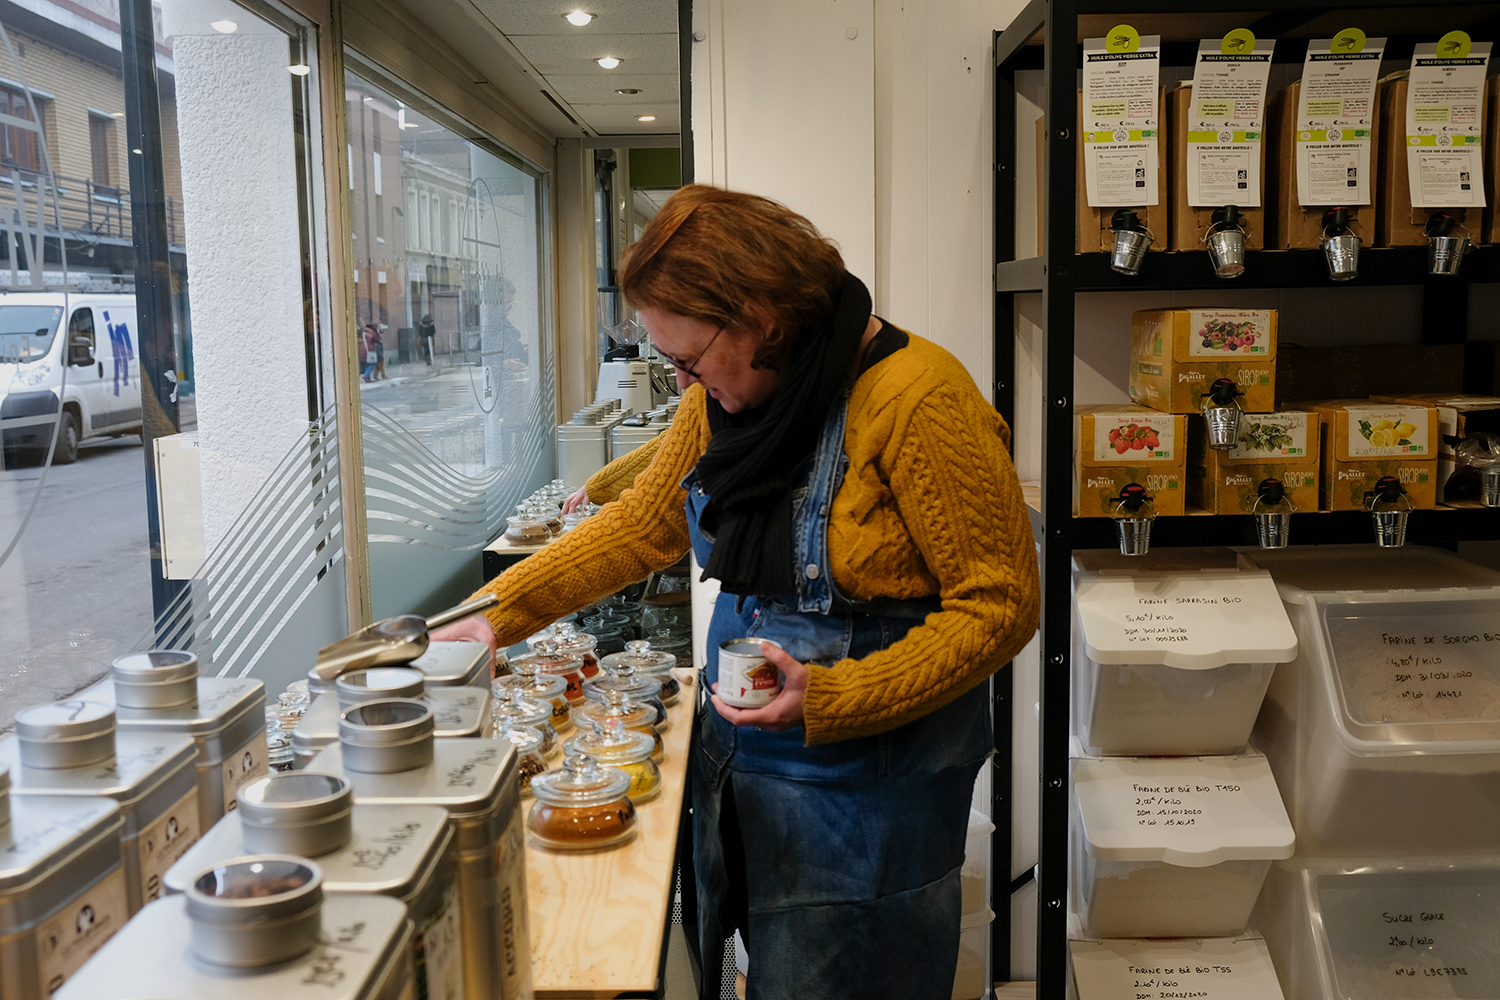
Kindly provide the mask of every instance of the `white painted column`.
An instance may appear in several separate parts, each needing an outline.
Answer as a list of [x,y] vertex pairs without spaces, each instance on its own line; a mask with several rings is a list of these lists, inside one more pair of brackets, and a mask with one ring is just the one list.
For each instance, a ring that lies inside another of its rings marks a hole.
[[[210,554],[296,440],[305,436],[308,418],[298,207],[287,37],[226,0],[163,0],[163,24],[174,53],[199,436],[202,458],[205,542]],[[233,21],[237,30],[224,34],[211,26],[214,21]]]

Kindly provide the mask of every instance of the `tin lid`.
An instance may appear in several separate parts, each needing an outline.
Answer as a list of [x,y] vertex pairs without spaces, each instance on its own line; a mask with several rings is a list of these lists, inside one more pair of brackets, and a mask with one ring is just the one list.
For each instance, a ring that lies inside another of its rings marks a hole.
[[195,653],[184,650],[154,649],[146,651],[128,654],[114,659],[111,665],[111,674],[114,679],[137,683],[169,683],[197,677],[199,673],[199,660]]
[[228,742],[228,749],[233,750],[241,743],[241,733],[248,735],[251,727],[259,727],[265,700],[265,687],[261,681],[249,678],[199,677],[193,683],[194,697],[180,704],[156,708],[133,708],[118,703],[118,680],[105,679],[79,696],[115,703],[117,725],[124,731],[132,729],[147,731],[182,732],[201,738],[220,736]]
[[383,698],[367,701],[344,710],[339,717],[339,738],[341,742],[357,746],[378,747],[397,745],[434,736],[435,718],[431,705],[415,699]]
[[[194,1000],[246,1000],[271,996],[279,1000],[367,1000],[388,995],[376,992],[383,983],[401,991],[403,956],[409,956],[411,931],[406,905],[395,899],[363,894],[328,897],[323,903],[321,940],[311,951],[287,963],[247,975],[227,975],[193,963],[185,946],[163,947],[163,942],[186,942],[191,933],[184,896],[174,896],[148,904],[53,995],[55,1000],[136,1000],[140,998],[190,998]],[[153,961],[142,961],[142,955],[152,955]]]
[[494,684],[495,701],[493,711],[497,723],[502,719],[508,719],[521,726],[536,725],[550,720],[552,713],[550,704],[529,697],[526,691],[516,686],[504,684],[502,679]]
[[648,759],[654,749],[655,741],[650,735],[625,729],[619,719],[610,719],[601,723],[599,730],[578,734],[563,745],[566,758],[581,755],[591,757],[603,764],[614,765],[633,763]]
[[643,674],[661,672],[676,666],[676,657],[669,653],[654,649],[651,640],[637,639],[627,641],[625,651],[607,655],[601,659],[601,666],[605,671],[618,670],[622,667],[629,666],[636,672]]
[[71,766],[84,766],[106,760],[113,755],[114,747],[102,738],[116,730],[116,718],[113,706],[101,700],[71,699],[67,701],[32,706],[21,710],[13,717],[22,766],[54,768],[58,766],[52,753],[53,748],[98,741],[99,746],[88,754],[73,761]]
[[425,675],[422,671],[408,667],[379,667],[347,672],[337,677],[334,683],[338,701],[341,707],[348,707],[367,701],[385,698],[421,699],[425,689]]
[[407,666],[423,671],[428,686],[466,685],[486,682],[490,674],[490,668],[494,660],[488,646],[482,643],[461,641],[432,641],[422,655],[411,661]]
[[566,758],[561,769],[534,776],[530,788],[537,799],[548,804],[575,807],[608,803],[624,798],[630,784],[630,776],[618,768],[600,764],[587,754]]
[[623,691],[617,690],[603,691],[603,701],[589,701],[575,707],[574,713],[588,725],[597,728],[616,720],[629,730],[657,722],[659,713],[654,705],[637,701]]
[[186,892],[188,917],[195,922],[226,926],[249,925],[268,922],[282,916],[303,911],[322,900],[322,870],[315,862],[294,855],[246,855],[222,861],[200,873],[187,884]]
[[[242,786],[236,795],[242,823],[247,827],[329,827],[352,812],[354,798],[351,782],[340,776],[309,771],[271,774]],[[323,853],[336,850],[348,842],[351,831],[341,828],[338,837],[328,839],[320,845]]]

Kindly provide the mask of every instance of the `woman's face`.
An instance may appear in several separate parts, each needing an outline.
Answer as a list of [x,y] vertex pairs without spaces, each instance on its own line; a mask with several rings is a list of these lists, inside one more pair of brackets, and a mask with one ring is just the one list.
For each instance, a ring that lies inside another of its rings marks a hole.
[[658,351],[682,362],[696,373],[696,378],[679,368],[677,374],[678,385],[684,391],[695,382],[701,382],[710,396],[717,399],[726,412],[736,413],[755,408],[768,400],[782,382],[783,372],[777,369],[752,367],[755,352],[770,332],[769,320],[753,331],[721,330],[713,324],[653,308],[642,308],[639,315]]

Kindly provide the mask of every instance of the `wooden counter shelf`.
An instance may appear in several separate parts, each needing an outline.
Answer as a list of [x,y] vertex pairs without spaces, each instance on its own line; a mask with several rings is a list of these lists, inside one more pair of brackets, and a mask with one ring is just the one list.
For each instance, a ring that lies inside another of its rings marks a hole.
[[[665,944],[674,887],[674,874],[697,687],[684,684],[679,701],[668,710],[671,726],[664,738],[666,756],[661,765],[664,790],[654,799],[637,807],[638,834],[624,846],[593,853],[558,852],[539,847],[529,836],[526,849],[528,898],[535,994],[540,1000],[650,995],[659,988],[664,974]],[[527,797],[522,806],[529,811],[533,799]]]

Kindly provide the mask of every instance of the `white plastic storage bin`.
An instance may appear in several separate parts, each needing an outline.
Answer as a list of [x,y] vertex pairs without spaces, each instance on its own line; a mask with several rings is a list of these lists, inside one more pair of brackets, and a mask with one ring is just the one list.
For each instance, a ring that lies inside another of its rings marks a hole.
[[1106,570],[1075,575],[1074,683],[1075,731],[1091,755],[1186,755],[1238,753],[1245,748],[1275,665],[1294,658],[1297,641],[1269,574],[1262,571],[1217,569],[1189,572],[1134,572]]
[[1500,996],[1500,857],[1474,863],[1305,860],[1301,858],[1274,864],[1254,917],[1254,927],[1265,936],[1288,1000],[1426,1000],[1430,998],[1490,998]]
[[966,918],[973,914],[985,912],[989,907],[988,878],[990,866],[991,837],[996,827],[985,815],[971,808],[966,836],[964,864],[961,869],[962,913]]
[[1075,809],[1072,860],[1075,911],[1087,936],[1105,938],[1170,937],[1215,937],[1239,934],[1245,929],[1271,861],[1292,856],[1295,838],[1266,759],[1258,753],[1232,757],[1172,758],[1082,758],[1071,761]]
[[1282,1000],[1283,996],[1265,941],[1253,934],[1239,937],[1191,940],[1070,940],[1069,947],[1071,971],[1069,995],[1080,1000],[1180,1000],[1187,997],[1208,1000]]
[[989,939],[994,913],[986,907],[978,912],[965,914],[962,920],[959,952],[951,1000],[980,1000],[988,995],[990,988],[989,957]]
[[[1500,576],[1433,549],[1391,554],[1340,548],[1325,552],[1265,553],[1300,638],[1298,659],[1274,677],[1256,730],[1255,745],[1269,757],[1298,835],[1300,854],[1312,857],[1445,856],[1491,854],[1500,849]],[[1308,589],[1307,584],[1344,589]]]

